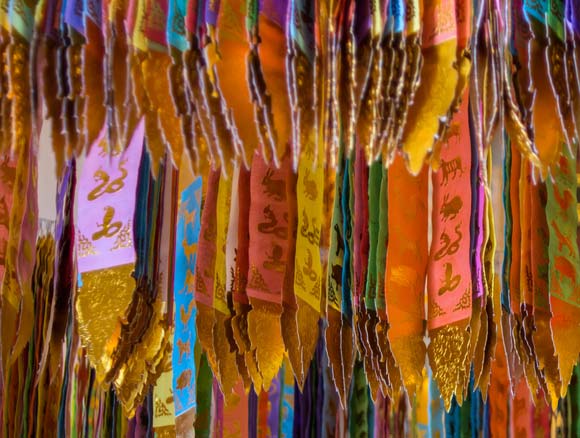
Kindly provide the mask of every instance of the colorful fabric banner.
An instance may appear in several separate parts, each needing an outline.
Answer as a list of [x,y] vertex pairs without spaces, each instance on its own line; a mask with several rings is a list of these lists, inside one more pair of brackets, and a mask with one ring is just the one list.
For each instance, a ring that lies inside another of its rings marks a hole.
[[[97,369],[97,378],[100,382],[111,365],[108,356],[111,352],[108,342],[116,343],[115,336],[118,325],[118,319],[122,318],[130,302],[135,285],[135,281],[131,276],[136,258],[133,227],[138,171],[128,164],[139,162],[143,149],[143,123],[136,130],[126,151],[115,149],[116,154],[110,159],[104,132],[92,148],[83,168],[78,184],[77,203],[79,212],[90,211],[98,212],[99,216],[88,214],[79,214],[77,221],[77,231],[76,240],[78,267],[82,283],[76,299],[76,307],[79,317],[79,333],[88,350],[88,356]],[[115,290],[115,300],[111,300],[110,293]],[[100,317],[94,318],[97,313]]]
[[201,222],[202,179],[198,176],[181,194],[181,199],[178,216],[176,242],[174,292],[175,305],[174,322],[175,331],[173,345],[173,388],[175,411],[177,417],[196,406],[195,392],[197,371],[195,365],[194,349],[196,342],[196,330],[195,323],[197,311],[194,298],[195,288],[194,278]]
[[[289,235],[287,186],[290,170],[290,156],[285,157],[279,169],[267,164],[262,157],[255,156],[252,165],[250,185],[251,189],[249,256],[249,264],[247,292],[252,308],[248,315],[248,330],[251,343],[256,352],[256,361],[263,380],[263,389],[267,391],[272,380],[276,375],[283,360],[284,346],[281,330],[282,303],[288,254],[288,243]],[[268,339],[263,337],[267,331]],[[255,388],[260,386],[254,381]]]
[[[467,106],[465,102],[458,118],[461,128],[456,136],[448,141],[447,147],[442,150],[440,171],[433,174],[433,231],[428,280],[429,313],[428,318],[430,330],[471,317],[472,278],[469,265],[458,261],[469,259],[470,247],[469,240],[470,232],[471,198],[470,167],[471,163],[469,137],[469,128],[467,122]],[[480,290],[477,295],[481,296],[484,291]],[[479,204],[477,211],[481,208]]]
[[250,224],[255,224],[255,228],[250,228],[250,245],[249,249],[250,259],[248,278],[247,293],[250,298],[254,298],[273,303],[281,304],[282,298],[282,288],[287,257],[289,232],[287,220],[288,212],[286,189],[287,170],[283,167],[279,170],[267,165],[261,157],[255,156],[253,162],[251,178],[251,195]]
[[553,181],[548,183],[548,198],[546,210],[546,218],[549,230],[549,270],[550,302],[553,315],[551,323],[554,339],[554,343],[559,360],[559,369],[562,382],[562,396],[566,392],[580,348],[578,337],[572,335],[576,329],[580,311],[579,301],[580,293],[580,263],[578,249],[578,202],[575,206],[574,194],[578,191],[578,169],[568,151],[564,151],[560,159],[560,168],[555,173]]
[[422,380],[422,370],[425,356],[424,327],[425,280],[428,258],[427,240],[428,172],[426,168],[416,177],[407,172],[403,158],[398,156],[389,168],[388,179],[388,243],[385,274],[385,297],[389,326],[388,335],[395,360],[400,368],[405,388],[412,393]]
[[467,328],[471,316],[473,290],[471,266],[461,261],[470,259],[470,245],[471,213],[473,208],[477,215],[482,204],[472,206],[471,157],[471,145],[468,118],[468,104],[465,99],[454,123],[458,124],[457,135],[449,139],[447,146],[441,150],[441,166],[438,172],[433,174],[432,237],[428,269],[428,327],[431,341],[429,345],[429,359],[434,378],[438,384],[447,409],[450,405],[452,396],[462,397],[464,381],[460,376],[467,377],[465,365],[468,361],[469,335]]

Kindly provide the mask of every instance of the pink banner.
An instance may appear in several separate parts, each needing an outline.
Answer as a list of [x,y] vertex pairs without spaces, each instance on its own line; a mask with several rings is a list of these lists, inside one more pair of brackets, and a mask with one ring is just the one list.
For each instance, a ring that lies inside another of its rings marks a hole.
[[423,28],[422,47],[426,48],[443,43],[457,37],[457,27],[455,13],[455,0],[442,0],[435,2],[431,2],[429,6],[425,9],[423,21]]
[[248,296],[268,301],[282,303],[282,291],[288,255],[288,208],[286,186],[287,177],[290,170],[290,161],[287,157],[278,170],[274,165],[268,166],[261,155],[256,154],[253,160],[251,174],[251,201],[249,221],[250,226],[249,253],[249,268],[247,290]]
[[143,148],[144,129],[143,120],[138,125],[127,148],[122,152],[120,147],[109,157],[105,130],[103,130],[88,154],[84,164],[78,186],[77,254],[78,260],[78,268],[80,273],[126,264],[134,263],[136,258],[133,240],[133,220],[135,205],[136,188],[138,177],[140,160]]
[[471,150],[468,117],[467,99],[465,99],[451,126],[452,134],[446,146],[441,149],[441,166],[438,172],[433,173],[432,239],[429,265],[428,270],[429,330],[471,317],[472,294],[470,261],[471,167]]
[[168,4],[167,0],[147,0],[145,8],[145,26],[144,33],[148,39],[162,46],[166,46],[167,39],[166,36],[166,32],[168,9]]

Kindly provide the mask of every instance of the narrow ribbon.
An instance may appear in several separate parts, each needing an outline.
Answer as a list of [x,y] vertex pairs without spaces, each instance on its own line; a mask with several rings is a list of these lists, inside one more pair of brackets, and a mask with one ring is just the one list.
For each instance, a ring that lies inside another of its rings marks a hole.
[[[315,350],[318,337],[318,322],[321,308],[322,288],[322,264],[320,254],[321,237],[324,218],[323,213],[324,168],[323,149],[315,150],[313,143],[309,142],[301,145],[301,152],[304,158],[300,162],[297,183],[297,207],[298,221],[296,243],[294,287],[298,303],[298,311],[297,315],[302,353],[302,368],[306,370]],[[316,163],[314,168],[312,163]]]
[[261,376],[257,367],[256,360],[249,337],[247,316],[251,308],[247,292],[247,287],[249,268],[250,213],[251,195],[251,176],[250,171],[242,167],[238,179],[238,203],[239,201],[237,247],[233,290],[232,294],[234,311],[235,315],[232,319],[232,330],[237,349],[244,360],[246,369],[252,382],[257,382],[256,387],[261,386]]
[[207,187],[203,201],[200,235],[198,246],[198,256],[196,260],[195,273],[195,299],[198,305],[198,313],[196,324],[200,343],[206,353],[208,362],[214,374],[218,374],[215,352],[213,345],[213,328],[214,322],[213,303],[215,263],[217,250],[216,245],[217,228],[216,209],[220,178],[220,169],[210,171],[207,180]]
[[232,176],[228,179],[221,178],[218,194],[216,208],[217,221],[215,270],[213,288],[214,325],[213,330],[213,346],[216,356],[219,373],[215,376],[219,383],[226,405],[234,397],[233,390],[239,376],[237,369],[235,352],[230,348],[230,344],[227,338],[226,322],[231,315],[227,299],[227,291],[228,287],[227,278],[227,251],[228,245],[227,238],[228,234],[232,193],[232,187],[238,184],[239,167],[234,167]]
[[[236,297],[238,290],[238,284],[237,258],[240,253],[239,249],[240,225],[239,227],[240,211],[243,209],[240,204],[240,193],[243,192],[242,185],[248,183],[245,178],[249,177],[248,171],[240,165],[234,169],[231,192],[231,198],[225,249],[226,289],[226,299],[228,311],[224,321],[225,335],[231,352],[235,353],[235,360],[237,372],[241,377],[243,381],[243,385],[247,390],[251,383],[247,368],[245,364],[244,352],[245,348],[240,348],[235,330],[237,327],[234,320],[240,309]],[[242,195],[244,196],[249,193],[249,186],[246,193]],[[248,201],[243,196],[242,202]]]
[[335,385],[342,405],[345,406],[348,389],[345,385],[343,368],[342,345],[343,341],[341,337],[343,324],[341,311],[343,287],[343,273],[344,267],[343,263],[345,250],[344,243],[344,234],[342,209],[341,205],[342,201],[343,186],[346,164],[341,149],[339,155],[340,161],[336,176],[329,254],[327,269],[327,307],[326,311],[328,322],[328,326],[326,330],[326,341],[327,351]]
[[542,377],[536,372],[535,357],[535,350],[532,335],[534,324],[534,295],[532,273],[532,225],[531,221],[532,209],[531,203],[533,184],[533,171],[528,160],[522,160],[519,180],[520,222],[522,240],[521,245],[521,258],[519,267],[520,283],[520,297],[519,306],[521,314],[521,326],[519,332],[516,332],[519,337],[517,346],[524,373],[533,396],[537,396]]
[[351,386],[355,357],[355,344],[353,320],[353,312],[351,288],[353,275],[352,268],[353,238],[353,230],[351,218],[352,212],[352,206],[351,199],[353,191],[351,190],[352,164],[355,155],[351,153],[350,158],[345,160],[345,167],[342,188],[341,199],[341,203],[343,238],[343,250],[342,273],[341,280],[342,286],[341,309],[341,321],[342,325],[340,333],[342,368],[344,383],[344,392],[339,390],[343,409],[347,410],[348,396]]

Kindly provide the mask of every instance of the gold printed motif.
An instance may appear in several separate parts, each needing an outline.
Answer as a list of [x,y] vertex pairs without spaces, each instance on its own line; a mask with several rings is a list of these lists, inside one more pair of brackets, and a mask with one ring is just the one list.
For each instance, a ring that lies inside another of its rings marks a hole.
[[104,237],[110,238],[114,236],[121,230],[122,226],[122,222],[120,221],[113,222],[114,217],[115,213],[115,209],[111,206],[104,207],[105,212],[102,223],[96,225],[101,228],[101,229],[92,234],[92,240],[95,241],[100,239]]
[[273,178],[274,172],[273,168],[268,168],[265,175],[262,179],[261,183],[264,188],[264,194],[268,195],[272,200],[280,202],[286,200],[286,185],[284,179],[277,179]]
[[461,230],[462,223],[461,222],[456,225],[454,229],[456,235],[456,239],[452,241],[450,236],[444,230],[440,237],[440,241],[442,244],[440,250],[435,253],[434,258],[437,261],[448,255],[452,255],[456,253],[459,249],[459,244],[463,236]]
[[272,249],[270,253],[266,252],[267,260],[263,262],[263,268],[269,270],[279,272],[285,272],[286,263],[283,259],[283,249],[279,244],[272,243]]
[[112,194],[117,192],[124,188],[124,181],[128,174],[128,172],[124,166],[127,160],[125,158],[119,165],[119,169],[121,172],[121,176],[111,181],[108,173],[100,168],[95,173],[93,179],[99,184],[87,195],[87,199],[91,201],[95,200],[105,194]]
[[113,251],[119,249],[133,247],[131,221],[128,221],[126,225],[122,227],[116,238],[115,242],[110,250]]
[[455,290],[461,281],[461,277],[459,274],[453,275],[452,264],[448,262],[444,264],[445,268],[445,276],[442,280],[442,286],[438,290],[438,295],[440,296],[448,292]]
[[465,291],[456,305],[453,310],[457,311],[469,308],[471,305],[471,291],[468,287]]
[[[317,221],[315,217],[312,218],[312,223],[310,224],[306,210],[302,211],[303,220],[303,224],[300,230],[301,236],[307,238],[309,243],[312,245],[318,245],[320,240],[320,227],[317,226]],[[312,226],[312,230],[310,230],[310,225]]]
[[283,225],[278,225],[278,220],[275,214],[270,205],[267,205],[263,211],[265,220],[266,221],[258,224],[258,231],[264,234],[273,234],[277,237],[283,239],[287,239],[288,230],[287,226]]
[[248,283],[248,287],[250,288],[269,293],[270,291],[265,281],[260,272],[255,265],[252,265],[250,269],[250,279]]
[[445,194],[443,201],[443,205],[441,206],[440,213],[442,215],[442,219],[445,223],[449,220],[454,220],[463,206],[463,202],[460,196],[455,196],[449,201],[449,194]]
[[449,161],[441,160],[440,166],[441,164],[442,179],[441,183],[443,186],[447,186],[450,176],[452,180],[463,175],[463,171],[462,166],[461,157],[457,157]]
[[77,249],[77,254],[79,258],[88,257],[86,256],[96,255],[97,253],[96,249],[91,240],[89,240],[86,236],[79,232],[78,238]]
[[446,311],[439,305],[435,302],[434,302],[430,304],[431,309],[430,314],[432,314],[434,318],[445,315],[446,313]]
[[309,200],[314,201],[318,198],[318,190],[316,180],[310,177],[312,172],[307,168],[304,173],[303,182],[305,195]]

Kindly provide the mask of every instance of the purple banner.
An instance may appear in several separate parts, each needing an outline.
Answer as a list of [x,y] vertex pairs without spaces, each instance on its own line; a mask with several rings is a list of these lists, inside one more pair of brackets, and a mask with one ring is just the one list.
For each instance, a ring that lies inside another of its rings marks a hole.
[[85,24],[84,20],[83,11],[84,4],[83,0],[68,0],[65,6],[65,10],[64,19],[65,23],[73,28],[78,32],[83,35],[85,35]]
[[138,125],[127,149],[123,151],[118,148],[110,157],[104,129],[92,146],[84,164],[78,186],[78,222],[77,251],[79,272],[82,273],[135,262],[135,251],[133,241],[133,219],[139,163],[143,147],[144,125],[142,120]]

